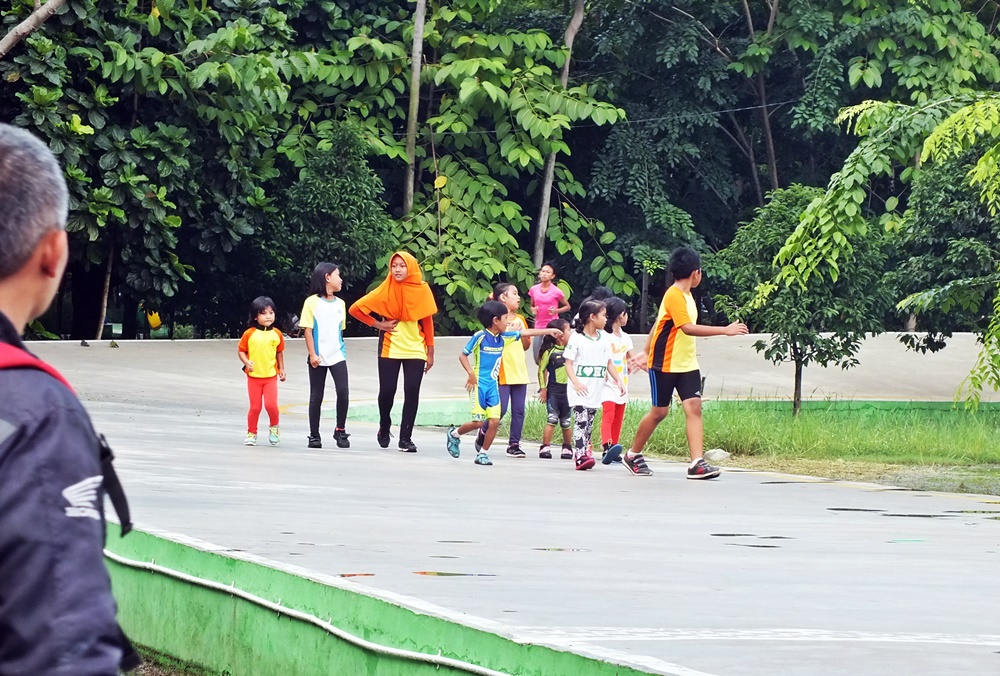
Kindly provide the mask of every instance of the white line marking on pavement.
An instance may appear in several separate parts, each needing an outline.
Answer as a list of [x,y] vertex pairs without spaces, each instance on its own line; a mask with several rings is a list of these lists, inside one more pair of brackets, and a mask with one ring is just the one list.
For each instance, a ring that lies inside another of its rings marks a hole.
[[988,646],[1000,646],[1000,635],[981,635],[926,633],[886,633],[855,631],[837,631],[802,629],[774,629],[752,630],[730,629],[671,629],[604,627],[569,627],[557,628],[538,626],[523,626],[511,628],[529,635],[534,635],[551,644],[577,645],[578,641],[596,641],[601,642],[722,640],[854,642],[919,643]]

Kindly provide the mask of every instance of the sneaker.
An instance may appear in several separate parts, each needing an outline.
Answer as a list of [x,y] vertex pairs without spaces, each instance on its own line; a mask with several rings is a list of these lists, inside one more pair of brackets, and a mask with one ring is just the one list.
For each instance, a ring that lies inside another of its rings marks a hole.
[[417,448],[413,442],[409,439],[400,439],[398,443],[398,448],[400,452],[411,453],[417,453]]
[[343,429],[338,429],[340,430],[335,430],[333,437],[337,444],[338,448],[350,448],[350,443],[349,439],[350,435]]
[[476,457],[475,464],[479,465],[490,466],[493,464],[485,452],[479,452]]
[[652,475],[653,471],[649,469],[641,453],[629,458],[627,454],[622,456],[622,462],[634,475],[643,476],[647,476]]
[[248,432],[243,445],[246,446],[256,446],[257,440],[257,433]]
[[460,456],[460,438],[453,436],[452,432],[458,429],[454,426],[449,428],[447,435],[447,450],[452,457],[457,458]]
[[506,455],[516,458],[525,458],[526,456],[522,449],[520,448],[518,444],[511,444],[506,450]]
[[386,430],[379,429],[377,433],[377,441],[380,447],[384,449],[388,447],[390,442],[391,436],[390,432]]
[[573,460],[573,453],[571,447],[563,446],[560,458],[564,460]]
[[539,450],[539,458],[546,459],[551,459],[552,457],[551,451],[549,445],[542,445]]
[[307,439],[308,439],[307,447],[311,449],[315,449],[322,448],[322,440],[318,435],[314,436],[310,435]]
[[689,468],[687,474],[687,479],[710,479],[718,477],[721,472],[720,468],[710,465],[701,457],[694,466]]
[[280,434],[278,425],[269,427],[269,432],[268,439],[271,446],[278,446],[280,442]]
[[592,455],[586,454],[578,457],[575,462],[577,470],[587,470],[592,468],[595,466],[596,462]]
[[623,451],[622,445],[616,444],[609,447],[602,455],[602,464],[608,465],[620,459]]
[[485,443],[485,433],[481,428],[477,433],[475,443],[475,447],[477,452],[481,452],[483,447]]

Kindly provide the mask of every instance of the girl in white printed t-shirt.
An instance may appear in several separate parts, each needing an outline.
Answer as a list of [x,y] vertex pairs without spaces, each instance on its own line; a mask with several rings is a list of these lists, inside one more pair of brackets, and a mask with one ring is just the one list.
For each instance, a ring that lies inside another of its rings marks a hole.
[[598,301],[584,301],[579,310],[579,332],[572,335],[564,353],[566,375],[571,385],[568,389],[568,400],[575,413],[574,436],[574,458],[577,471],[591,469],[595,465],[590,442],[597,410],[601,405],[605,380],[611,379],[620,391],[624,393],[624,386],[612,360],[611,339],[603,330],[607,321],[607,313],[605,303]]
[[343,284],[339,265],[323,261],[315,267],[310,281],[309,296],[305,299],[298,325],[305,330],[305,340],[308,353],[307,365],[309,374],[310,394],[308,410],[310,429],[307,444],[309,448],[322,448],[322,442],[319,432],[321,405],[324,398],[327,373],[332,375],[336,391],[336,427],[333,437],[339,448],[349,448],[350,444],[345,428],[349,404],[348,370],[346,360],[346,350],[342,332],[346,325],[347,310],[343,300],[334,295],[341,290]]

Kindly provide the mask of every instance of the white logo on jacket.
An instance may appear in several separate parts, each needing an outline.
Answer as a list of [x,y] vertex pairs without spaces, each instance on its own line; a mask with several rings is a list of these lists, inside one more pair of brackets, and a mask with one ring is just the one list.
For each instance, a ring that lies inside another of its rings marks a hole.
[[103,477],[99,475],[83,480],[66,488],[62,492],[63,497],[72,505],[64,510],[69,517],[100,519],[100,515],[97,509],[98,494],[97,490],[103,481]]

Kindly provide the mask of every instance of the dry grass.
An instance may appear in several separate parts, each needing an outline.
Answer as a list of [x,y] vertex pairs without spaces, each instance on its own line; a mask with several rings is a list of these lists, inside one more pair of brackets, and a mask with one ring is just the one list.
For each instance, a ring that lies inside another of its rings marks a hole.
[[741,456],[723,463],[725,467],[774,472],[847,481],[867,482],[907,488],[917,490],[1000,495],[1000,466],[944,466],[938,465],[922,466],[891,464],[850,460],[839,460],[745,456]]

